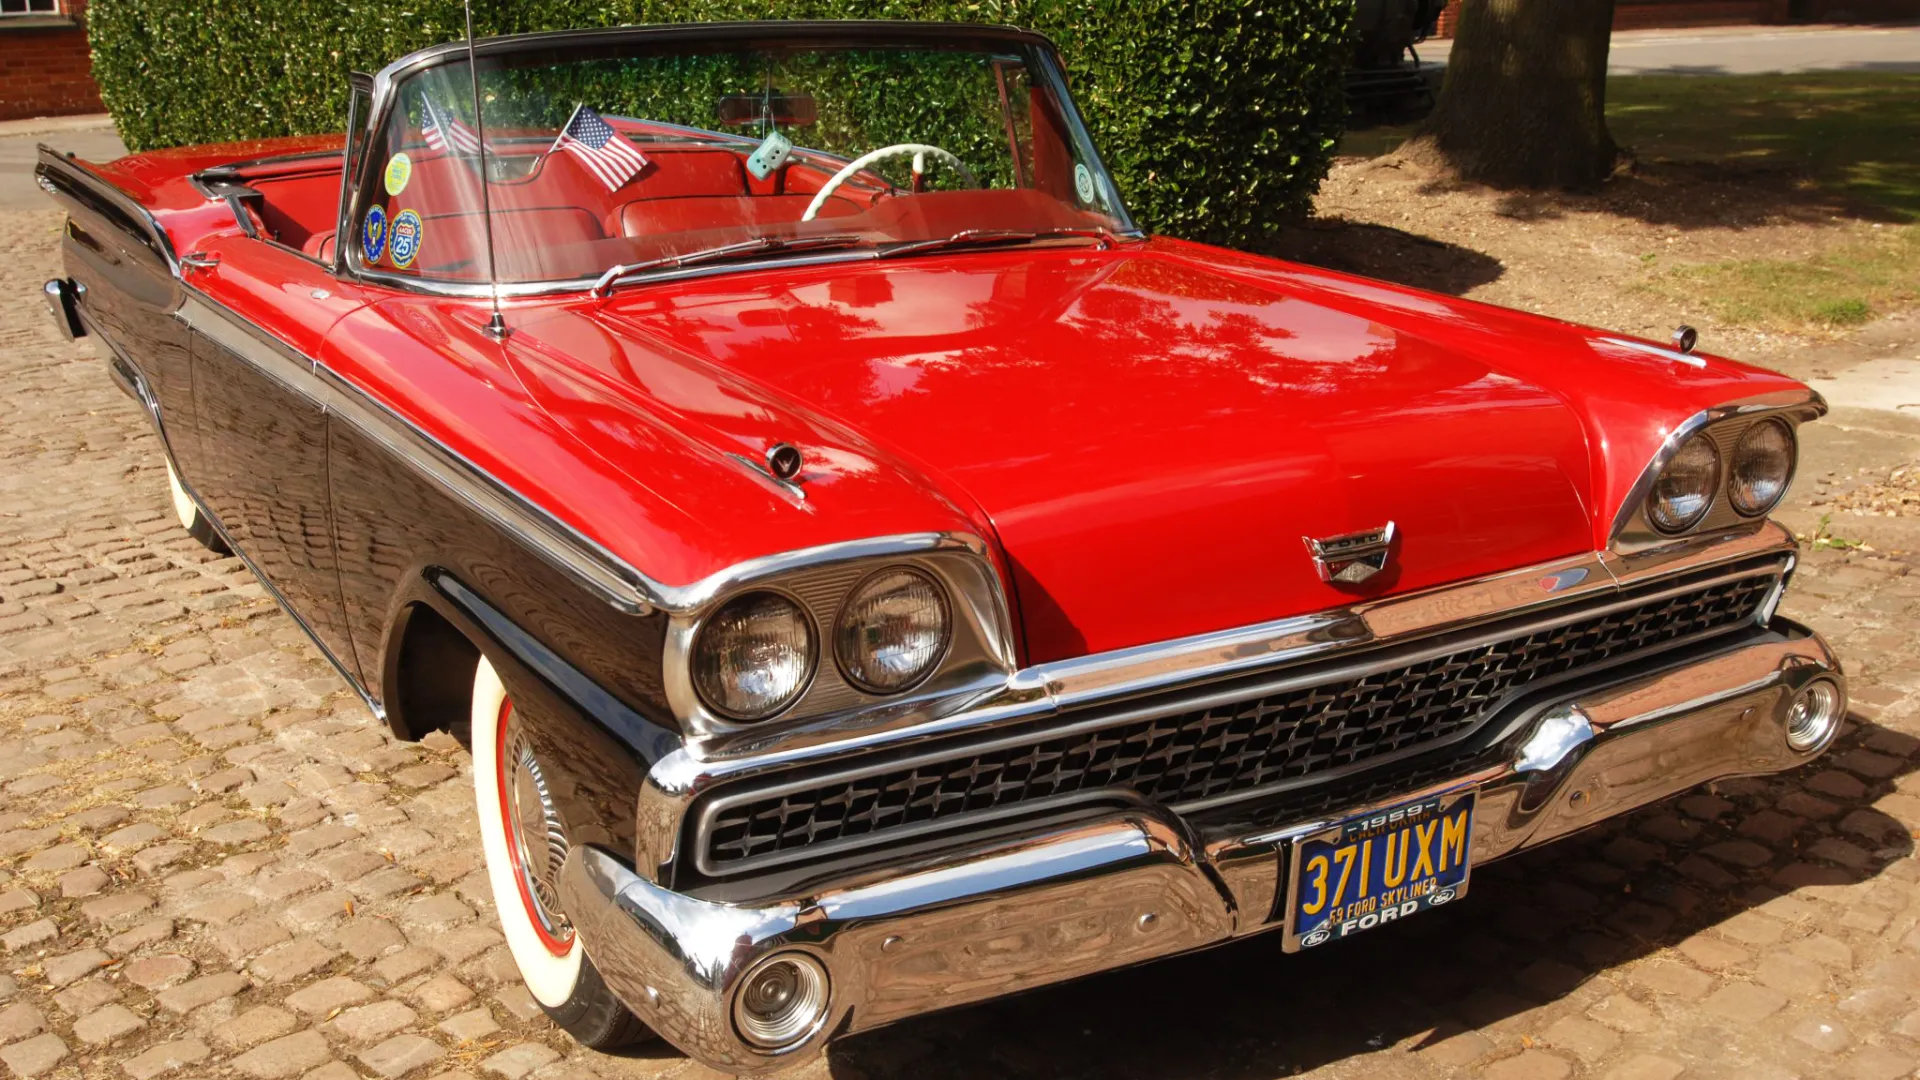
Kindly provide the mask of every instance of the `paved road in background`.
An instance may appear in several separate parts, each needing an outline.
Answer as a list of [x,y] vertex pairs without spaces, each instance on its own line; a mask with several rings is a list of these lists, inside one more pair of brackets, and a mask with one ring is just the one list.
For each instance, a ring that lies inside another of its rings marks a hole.
[[[1820,28],[1727,28],[1617,32],[1613,37],[1609,70],[1614,75],[1663,74],[1723,75],[1841,70],[1860,71],[1920,72],[1920,26]],[[1422,60],[1446,60],[1452,41],[1441,40],[1419,47]]]

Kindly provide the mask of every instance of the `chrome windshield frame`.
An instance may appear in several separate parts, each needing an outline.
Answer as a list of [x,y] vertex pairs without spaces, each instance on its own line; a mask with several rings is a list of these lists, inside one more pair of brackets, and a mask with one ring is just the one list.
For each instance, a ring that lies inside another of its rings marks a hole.
[[[1057,46],[1045,35],[1003,24],[874,20],[774,20],[764,21],[634,26],[545,32],[484,38],[472,42],[471,54],[476,60],[543,51],[559,53],[628,45],[657,48],[683,43],[784,46],[800,43],[815,47],[921,47],[951,51],[972,44],[1011,44],[1032,48],[1041,60],[1039,74],[1060,104],[1070,134],[1084,144],[1112,199],[1114,216],[1126,227],[1112,230],[1116,239],[1137,240],[1147,235],[1134,221],[1068,87]],[[335,239],[343,278],[408,292],[466,299],[523,298],[588,292],[598,275],[550,281],[511,283],[430,280],[361,266],[343,239]],[[405,82],[430,68],[467,59],[467,42],[450,42],[425,48],[395,60],[373,76],[372,102],[367,117],[369,140],[385,129]],[[748,272],[775,266],[809,266],[873,258],[868,252],[839,251],[812,256],[803,253],[676,270],[625,280],[640,284],[699,276]],[[336,238],[351,238],[379,175],[371,153],[362,157],[359,177],[350,179]]]

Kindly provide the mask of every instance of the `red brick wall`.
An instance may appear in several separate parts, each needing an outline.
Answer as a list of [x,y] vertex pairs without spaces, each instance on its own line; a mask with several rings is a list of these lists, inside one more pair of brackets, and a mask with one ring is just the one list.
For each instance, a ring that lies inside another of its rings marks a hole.
[[81,25],[40,27],[10,26],[0,21],[0,120],[103,111],[97,88],[92,78],[89,49],[84,24],[85,0],[70,0],[64,7],[81,18]]
[[[1617,0],[1614,23],[1616,30],[1778,23],[1788,22],[1789,0]],[[1920,0],[1813,0],[1807,13],[1813,21],[1855,21],[1920,18]],[[1436,37],[1452,37],[1460,0],[1451,0],[1442,15]]]

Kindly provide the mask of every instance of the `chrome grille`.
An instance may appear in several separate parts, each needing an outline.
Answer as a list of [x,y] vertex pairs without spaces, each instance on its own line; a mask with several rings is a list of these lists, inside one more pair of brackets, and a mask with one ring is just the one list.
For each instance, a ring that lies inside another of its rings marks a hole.
[[701,837],[703,863],[713,873],[731,873],[776,856],[783,862],[800,856],[796,849],[874,839],[897,830],[1104,788],[1126,789],[1176,810],[1268,787],[1310,785],[1317,774],[1350,774],[1360,767],[1467,735],[1515,693],[1534,681],[1751,621],[1778,580],[1776,572],[1729,580],[1357,677],[1341,678],[1194,711],[1173,711],[1061,736],[1036,731],[1031,741],[955,754],[795,789],[790,780],[765,798],[723,794]]

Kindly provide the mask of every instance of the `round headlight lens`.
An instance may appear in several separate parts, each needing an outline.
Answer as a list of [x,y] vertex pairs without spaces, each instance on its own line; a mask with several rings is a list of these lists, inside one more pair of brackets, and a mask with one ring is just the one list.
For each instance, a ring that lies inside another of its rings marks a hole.
[[795,602],[774,592],[752,592],[731,600],[712,615],[701,628],[692,651],[692,681],[702,700],[717,713],[736,720],[759,720],[775,714],[793,701],[804,689],[813,665],[814,649],[812,630],[806,615]]
[[1757,516],[1770,510],[1784,494],[1793,470],[1795,452],[1793,435],[1786,425],[1776,420],[1766,420],[1754,425],[1740,439],[1733,454],[1729,490],[1730,498],[1737,511],[1746,516]]
[[925,574],[908,568],[891,568],[874,574],[858,586],[843,605],[835,629],[835,652],[844,673],[857,687],[876,693],[896,693],[911,687],[925,677],[944,656],[951,630],[944,590]]
[[1699,523],[1711,506],[1719,485],[1720,464],[1718,452],[1711,439],[1696,435],[1677,452],[1658,476],[1647,501],[1647,511],[1652,524],[1662,532],[1677,533]]

